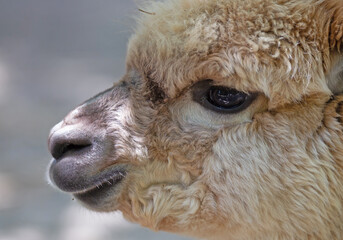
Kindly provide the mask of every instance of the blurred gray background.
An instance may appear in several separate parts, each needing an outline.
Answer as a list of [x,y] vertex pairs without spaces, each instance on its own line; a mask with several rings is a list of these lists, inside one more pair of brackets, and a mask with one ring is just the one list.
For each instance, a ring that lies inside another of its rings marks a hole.
[[125,55],[127,42],[134,25],[132,16],[140,14],[133,0],[0,0],[0,240],[101,240],[120,239],[124,240],[135,239],[185,239],[178,236],[165,233],[156,233],[125,221],[119,213],[106,214],[92,213],[79,206],[69,195],[59,192],[48,185],[44,173],[51,158],[47,150],[47,136],[51,127],[63,118],[65,114],[86,99],[111,86],[114,81],[118,81],[125,71]]

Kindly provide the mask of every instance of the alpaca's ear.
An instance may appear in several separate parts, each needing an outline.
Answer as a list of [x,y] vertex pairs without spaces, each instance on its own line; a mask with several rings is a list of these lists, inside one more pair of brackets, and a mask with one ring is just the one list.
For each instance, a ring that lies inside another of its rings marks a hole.
[[322,30],[324,30],[324,45],[326,45],[324,52],[324,56],[323,66],[326,73],[328,85],[333,93],[343,93],[343,0],[322,0],[321,5],[321,10],[317,16],[319,23],[323,23],[324,25]]
[[322,17],[321,21],[325,21],[326,26],[325,27],[327,31],[328,35],[329,45],[332,51],[336,50],[340,52],[342,51],[343,43],[343,0],[324,0],[322,4],[324,8],[324,12],[322,16],[318,16],[321,18]]

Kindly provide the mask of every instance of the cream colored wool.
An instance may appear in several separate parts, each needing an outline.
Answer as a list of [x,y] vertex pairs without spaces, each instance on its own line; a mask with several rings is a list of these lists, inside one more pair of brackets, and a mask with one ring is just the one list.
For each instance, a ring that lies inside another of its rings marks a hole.
[[[127,73],[121,82],[129,85],[130,93],[125,104],[115,109],[108,106],[107,127],[115,140],[116,160],[130,166],[119,192],[106,207],[87,206],[100,211],[121,210],[127,219],[154,230],[168,231],[194,237],[219,240],[343,240],[343,96],[337,95],[343,88],[343,58],[341,53],[343,44],[343,0],[169,0],[145,5],[136,29],[129,42],[127,60]],[[258,93],[257,99],[244,111],[234,114],[220,114],[207,109],[192,100],[190,88],[193,84],[204,79],[211,79],[218,85],[234,88],[240,91]],[[113,163],[109,159],[106,166]]]
[[[129,72],[134,69],[155,82],[167,93],[173,121],[169,121],[167,113],[162,112],[154,124],[158,130],[151,129],[157,137],[156,154],[161,161],[147,164],[136,179],[143,179],[139,186],[129,188],[127,197],[133,202],[124,211],[127,218],[151,228],[219,239],[343,239],[343,214],[342,125],[335,119],[342,112],[328,111],[338,104],[336,100],[325,106],[331,94],[328,77],[335,66],[341,63],[340,51],[343,33],[343,1],[339,0],[290,0],[175,0],[155,3],[144,8],[153,15],[144,15],[139,23],[135,35],[130,39],[127,62]],[[263,98],[246,112],[224,118],[214,123],[220,116],[199,108],[187,95],[187,88],[200,79],[214,79],[217,84],[232,87],[242,91],[263,93]],[[170,161],[164,172],[144,181],[146,175],[161,166],[166,158]],[[166,153],[160,153],[161,147],[171,150]],[[337,81],[333,89],[343,84]],[[179,122],[183,131],[175,126]]]

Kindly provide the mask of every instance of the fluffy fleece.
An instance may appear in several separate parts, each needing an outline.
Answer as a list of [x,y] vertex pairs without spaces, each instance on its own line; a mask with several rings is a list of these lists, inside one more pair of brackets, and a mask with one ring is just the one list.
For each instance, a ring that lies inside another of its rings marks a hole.
[[[136,30],[129,43],[127,59],[127,72],[120,84],[114,87],[111,96],[101,97],[96,108],[101,110],[101,126],[105,126],[114,143],[116,151],[102,164],[106,166],[119,163],[129,166],[126,176],[113,198],[108,194],[109,202],[85,204],[90,208],[101,211],[121,210],[127,219],[141,224],[154,230],[163,230],[206,239],[259,240],[284,239],[343,240],[343,140],[342,127],[343,97],[338,94],[342,84],[343,0],[171,0],[147,4],[142,9],[148,13],[142,13]],[[235,114],[221,114],[205,108],[192,100],[192,85],[204,79],[211,79],[218,85],[233,88],[243,92],[258,93],[258,97],[246,110]],[[119,88],[129,92],[125,97],[114,94]],[[112,101],[124,101],[114,108]]]

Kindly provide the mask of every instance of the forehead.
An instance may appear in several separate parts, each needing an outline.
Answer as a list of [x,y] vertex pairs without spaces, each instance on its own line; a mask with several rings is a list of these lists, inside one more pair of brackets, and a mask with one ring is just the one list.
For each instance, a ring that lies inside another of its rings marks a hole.
[[313,60],[318,58],[318,38],[316,30],[315,21],[311,19],[311,1],[251,0],[177,0],[157,3],[150,5],[144,9],[152,14],[145,14],[139,21],[137,29],[130,41],[127,59],[128,69],[133,68],[146,78],[156,83],[171,97],[175,96],[183,89],[196,81],[209,78],[229,86],[245,91],[258,91],[263,92],[268,96],[271,90],[269,85],[280,85],[279,89],[293,88],[302,92],[288,98],[297,98],[306,91],[323,88],[322,83],[313,81],[316,66]]

